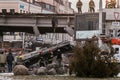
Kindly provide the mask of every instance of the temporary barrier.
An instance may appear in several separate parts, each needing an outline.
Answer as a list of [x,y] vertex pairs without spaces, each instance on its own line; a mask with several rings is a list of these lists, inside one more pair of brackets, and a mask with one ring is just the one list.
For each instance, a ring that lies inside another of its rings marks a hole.
[[114,38],[112,38],[111,41],[112,44],[115,44],[120,45],[120,39]]

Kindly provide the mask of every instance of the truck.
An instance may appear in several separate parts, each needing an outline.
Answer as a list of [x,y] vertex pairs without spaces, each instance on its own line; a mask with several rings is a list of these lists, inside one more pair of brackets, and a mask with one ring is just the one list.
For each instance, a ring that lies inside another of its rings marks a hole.
[[114,48],[115,52],[114,56],[118,63],[120,63],[120,45],[115,44],[111,46]]

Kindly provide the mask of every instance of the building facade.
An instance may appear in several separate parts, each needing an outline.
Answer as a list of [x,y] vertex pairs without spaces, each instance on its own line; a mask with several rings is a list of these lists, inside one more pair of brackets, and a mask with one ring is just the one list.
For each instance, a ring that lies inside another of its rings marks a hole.
[[[50,13],[54,14],[52,13],[61,14],[73,14],[74,12],[74,11],[71,7],[71,3],[67,0],[0,0],[0,13],[25,13],[27,14],[32,13],[41,13],[46,14]],[[64,33],[57,34],[49,33],[46,35],[41,35],[42,37],[40,38],[47,40],[49,38],[50,40],[54,38],[54,40],[64,41],[65,40],[69,40],[73,41],[71,40],[74,39],[67,34],[62,34]],[[12,33],[4,34],[3,38],[3,42],[4,41],[8,43],[17,42],[17,41],[21,43],[23,40],[23,36],[19,35],[19,33],[15,32],[16,33]]]
[[[71,7],[71,2],[70,2],[67,0],[34,0],[37,2],[42,5],[42,9],[45,10],[45,9],[54,11],[54,13],[66,13],[70,14],[74,13],[74,11]],[[44,12],[44,11],[43,10],[43,12]]]
[[0,13],[41,13],[41,7],[37,5],[34,5],[30,3],[24,1],[18,0],[0,0]]
[[102,24],[106,25],[104,26],[106,27],[102,29],[105,30],[105,34],[110,36],[112,38],[119,38],[120,37],[119,33],[120,35],[120,11],[119,13],[120,9],[120,8],[114,8],[110,9],[103,9],[103,12],[107,13],[106,14],[106,22]]
[[67,0],[0,0],[0,13],[7,13],[5,12],[10,13],[8,12],[13,13],[58,13],[69,14],[73,14],[74,12],[74,11],[71,7],[71,3]]

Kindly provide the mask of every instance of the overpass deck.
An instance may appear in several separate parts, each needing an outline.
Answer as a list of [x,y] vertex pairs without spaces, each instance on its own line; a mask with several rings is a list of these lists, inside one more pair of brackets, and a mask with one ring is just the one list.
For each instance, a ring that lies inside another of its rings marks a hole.
[[41,33],[53,32],[55,30],[52,27],[52,18],[55,17],[57,18],[58,22],[58,24],[56,28],[56,32],[61,33],[65,33],[65,32],[64,28],[69,25],[69,27],[74,28],[74,14],[13,14],[15,15],[11,14],[0,14],[0,31],[3,32],[27,32],[32,33],[34,32],[33,29],[36,25],[38,28],[38,29],[40,32]]

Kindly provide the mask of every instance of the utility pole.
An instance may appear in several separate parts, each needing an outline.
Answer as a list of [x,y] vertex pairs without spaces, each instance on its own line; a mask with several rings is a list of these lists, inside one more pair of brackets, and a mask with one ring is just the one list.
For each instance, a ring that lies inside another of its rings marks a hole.
[[54,12],[56,12],[54,0],[53,0]]
[[102,19],[102,0],[100,0],[99,3],[99,31],[101,35],[102,33],[102,24],[103,26]]
[[29,0],[28,5],[28,13],[30,13],[30,0]]
[[26,48],[25,47],[25,32],[23,32],[22,35],[22,49]]
[[[41,4],[41,14],[43,11],[43,7]],[[42,4],[42,0],[39,2]]]
[[120,6],[119,4],[120,0],[117,0],[117,8],[119,8]]

